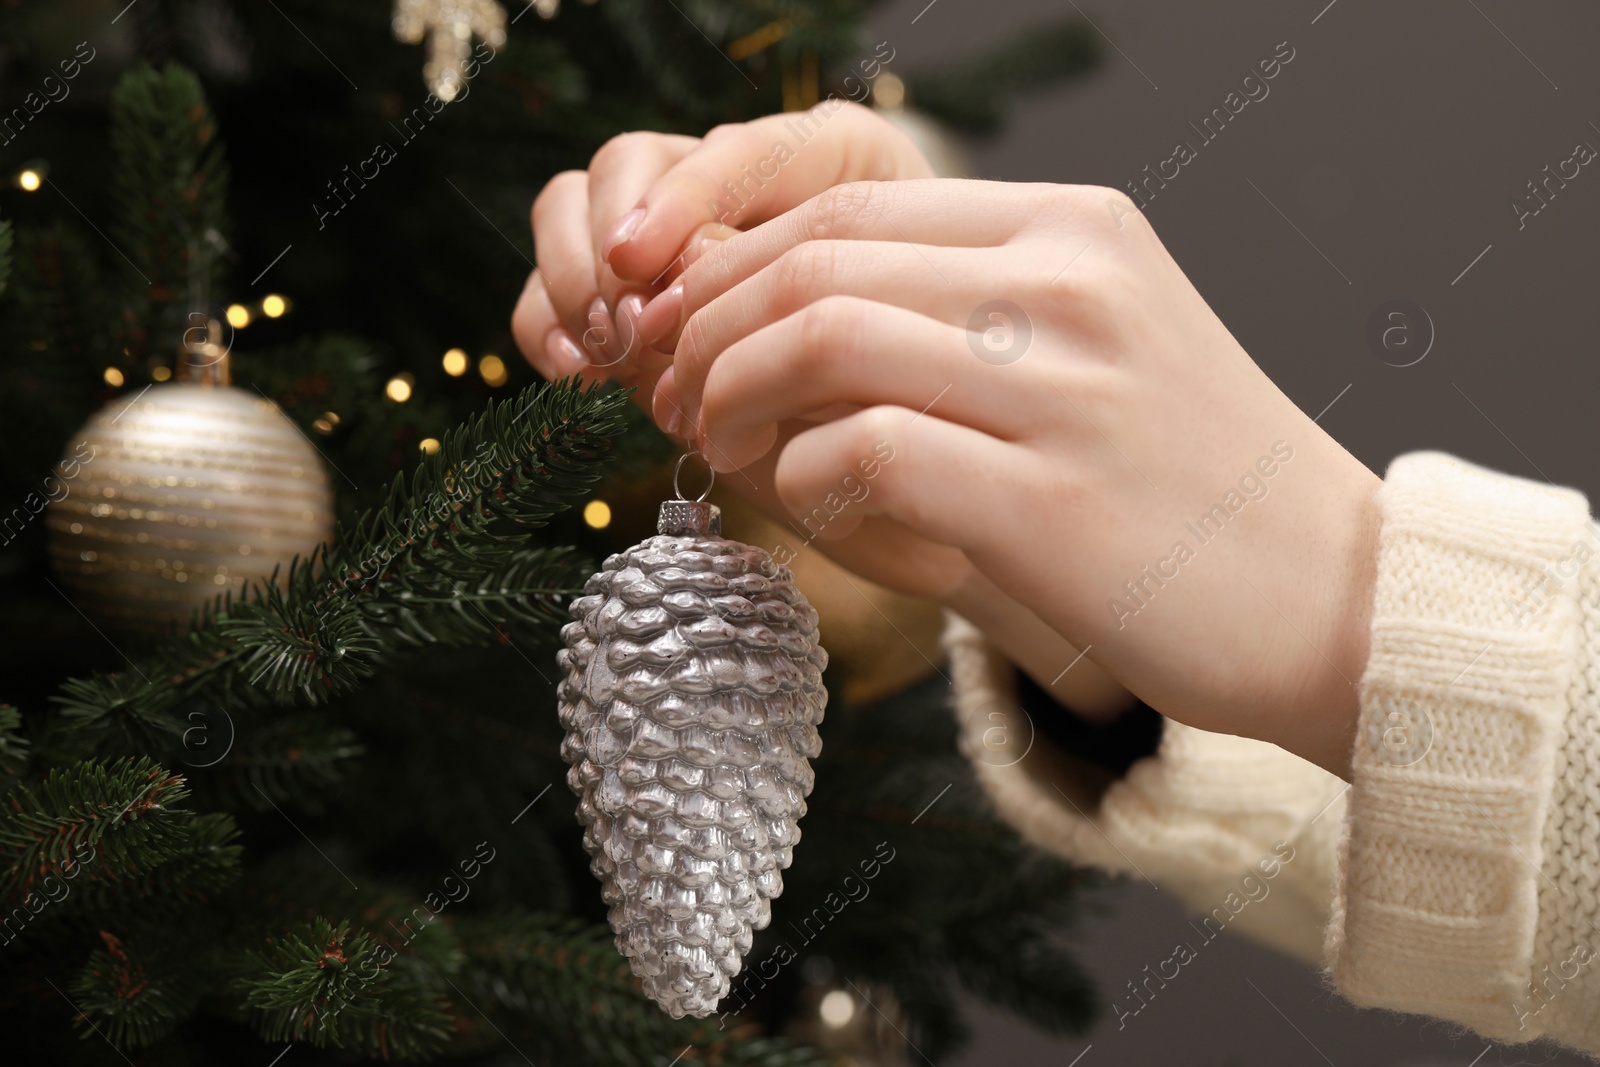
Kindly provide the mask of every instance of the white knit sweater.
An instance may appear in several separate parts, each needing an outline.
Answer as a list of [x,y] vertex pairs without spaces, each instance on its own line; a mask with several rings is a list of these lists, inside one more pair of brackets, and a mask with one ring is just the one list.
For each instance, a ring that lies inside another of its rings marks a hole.
[[[1013,670],[968,622],[952,615],[946,632],[964,746],[997,810],[1035,844],[1081,863],[1152,880],[1213,925],[1230,925],[1293,954],[1324,963],[1341,992],[1356,1004],[1420,1013],[1466,1025],[1493,1040],[1512,1043],[1547,1037],[1600,1058],[1600,535],[1582,494],[1485,470],[1442,453],[1420,452],[1395,459],[1379,492],[1382,517],[1369,663],[1359,685],[1362,717],[1350,784],[1272,745],[1166,722],[1159,750],[1109,786],[1040,739],[1020,762],[1001,768],[983,750],[997,707],[1016,709]],[[1006,735],[1029,736],[1020,709]]]

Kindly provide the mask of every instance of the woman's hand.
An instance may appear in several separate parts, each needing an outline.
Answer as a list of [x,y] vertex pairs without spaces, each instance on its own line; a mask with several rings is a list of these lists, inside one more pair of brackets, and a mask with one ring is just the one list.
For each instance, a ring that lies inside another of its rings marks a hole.
[[721,471],[759,465],[794,516],[831,512],[863,460],[892,449],[863,501],[842,509],[825,536],[842,536],[859,522],[895,521],[924,542],[958,548],[976,569],[1164,714],[1199,727],[1267,739],[1343,775],[1353,737],[1375,568],[1378,480],[1273,386],[1213,314],[1127,196],[1105,188],[935,180],[845,184],[708,251],[682,275],[682,297],[661,297],[642,314],[646,336],[677,354],[655,388],[654,413],[662,426],[686,428]]
[[[780,115],[714,129],[703,139],[634,132],[611,139],[595,156],[588,171],[564,172],[551,180],[535,201],[532,214],[538,268],[530,275],[513,317],[513,330],[524,356],[548,378],[577,374],[639,387],[635,400],[649,408],[657,378],[672,360],[642,340],[636,325],[644,299],[666,289],[668,295],[655,302],[658,316],[682,291],[675,278],[708,247],[745,227],[775,217],[842,181],[929,177],[929,165],[906,135],[883,118],[857,105],[832,99],[805,113]],[[829,555],[858,573],[899,591],[943,601],[972,569],[959,551],[921,539],[890,520],[875,519],[847,545],[829,545]],[[723,483],[781,522],[789,515],[775,493],[769,472],[755,468]]]
[[[682,289],[675,284],[687,265],[738,229],[775,218],[840,182],[930,178],[930,166],[904,132],[868,109],[833,99],[801,114],[787,114],[716,128],[703,139],[647,133],[629,133],[608,141],[585,170],[560,173],[541,192],[531,212],[539,267],[529,276],[511,323],[519,346],[533,366],[550,379],[577,374],[639,387],[635,399],[649,409],[658,377],[672,360],[640,338],[639,313],[645,300],[665,290],[669,295],[655,302],[655,318],[673,326]],[[979,576],[960,550],[924,537],[889,517],[869,516],[844,540],[812,521],[800,524],[796,537],[873,582],[913,595],[933,599],[962,612],[1065,705],[1093,718],[1113,716],[1132,700],[1123,688],[1086,660],[1064,676],[1059,668],[1075,659],[1078,651]],[[723,483],[781,523],[790,515],[774,488],[773,455]]]
[[549,379],[576,374],[641,386],[641,402],[648,403],[657,376],[671,359],[642,342],[636,327],[639,311],[711,242],[781,214],[838,182],[930,177],[931,167],[904,133],[865,107],[831,99],[804,113],[784,114],[712,129],[704,139],[646,132],[627,133],[611,139],[596,153],[587,171],[567,171],[550,180],[533,204],[532,220],[538,265],[528,279],[512,319],[513,334],[526,358]]

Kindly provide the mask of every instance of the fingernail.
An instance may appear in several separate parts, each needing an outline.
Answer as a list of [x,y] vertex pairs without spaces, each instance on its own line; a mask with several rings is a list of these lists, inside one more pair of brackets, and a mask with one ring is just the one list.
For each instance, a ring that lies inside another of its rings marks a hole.
[[652,402],[652,415],[660,429],[669,436],[677,436],[682,426],[682,413],[675,383],[674,370],[669,367],[658,380]]
[[686,266],[696,262],[714,248],[722,242],[714,238],[704,237],[692,243],[689,248],[685,250],[683,258]]
[[615,319],[618,330],[618,343],[624,350],[626,354],[635,355],[642,352],[645,346],[641,341],[637,327],[638,318],[644,307],[644,298],[638,294],[628,294],[619,300],[616,308]]
[[557,368],[562,368],[562,376],[579,372],[588,361],[583,352],[566,329],[558,326],[550,331],[545,340],[545,347],[547,354]]
[[[717,469],[717,458],[710,449],[705,429],[703,417],[697,416],[695,420],[694,438],[696,450],[712,469]],[[719,470],[719,474],[728,472]]]
[[651,300],[640,312],[636,325],[641,339],[646,345],[653,345],[674,331],[678,325],[684,302],[684,285],[679,282]]
[[644,297],[639,294],[629,294],[618,300],[616,320],[619,326],[623,328],[628,336],[632,335],[645,305]]
[[615,224],[602,243],[601,250],[601,258],[608,262],[613,251],[617,246],[630,240],[637,231],[645,216],[646,212],[644,208],[635,208],[626,214]]

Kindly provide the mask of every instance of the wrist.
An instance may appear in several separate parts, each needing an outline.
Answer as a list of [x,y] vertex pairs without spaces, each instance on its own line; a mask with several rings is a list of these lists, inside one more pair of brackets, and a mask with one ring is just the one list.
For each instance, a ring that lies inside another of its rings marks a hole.
[[1136,703],[1131,693],[1081,650],[1044,623],[1035,613],[1005,593],[974,567],[957,587],[940,599],[943,605],[982,631],[987,640],[1056,702],[1087,721],[1102,722],[1111,721]]
[[1327,658],[1333,670],[1319,673],[1320,683],[1293,720],[1297,735],[1286,748],[1349,781],[1353,746],[1356,742],[1360,712],[1360,683],[1368,662],[1378,562],[1378,545],[1381,511],[1375,492],[1383,482],[1359,463],[1349,487],[1337,497],[1345,502],[1343,520],[1329,546],[1328,563],[1322,575]]

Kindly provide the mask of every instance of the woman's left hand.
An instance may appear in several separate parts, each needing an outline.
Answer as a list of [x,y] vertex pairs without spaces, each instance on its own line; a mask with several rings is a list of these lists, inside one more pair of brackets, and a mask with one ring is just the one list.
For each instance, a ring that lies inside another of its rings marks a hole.
[[647,307],[640,324],[676,347],[673,367],[657,385],[654,408],[664,428],[695,436],[720,470],[750,465],[783,441],[773,477],[778,495],[798,517],[835,506],[876,456],[871,492],[829,524],[827,537],[843,535],[864,515],[887,515],[931,540],[961,548],[977,568],[1163,714],[1198,727],[1268,740],[1346,775],[1366,654],[1376,548],[1376,478],[1273,385],[1215,316],[1125,194],[1100,187],[923,180],[842,185],[710,251],[685,272],[681,313]]

